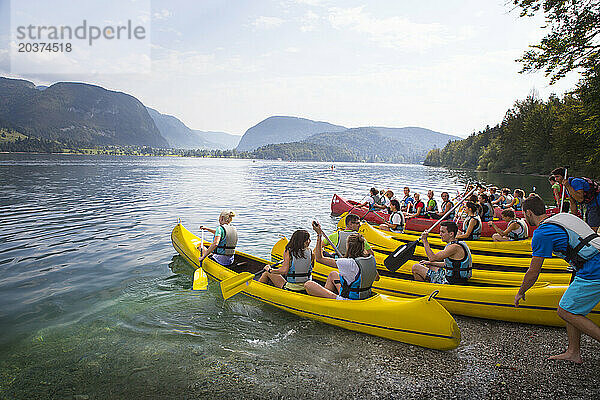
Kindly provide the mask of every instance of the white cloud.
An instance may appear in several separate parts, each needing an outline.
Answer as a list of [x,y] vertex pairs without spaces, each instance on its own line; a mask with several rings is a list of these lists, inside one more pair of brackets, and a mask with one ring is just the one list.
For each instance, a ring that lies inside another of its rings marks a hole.
[[158,30],[159,32],[172,33],[178,36],[178,37],[182,37],[183,36],[182,32],[179,31],[171,27],[167,27],[169,28],[159,28]]
[[190,51],[180,51],[167,48],[156,45],[152,45],[152,70],[162,75],[172,77],[193,77],[199,75],[208,75],[216,73],[247,73],[254,72],[261,67],[260,62],[248,63],[244,62],[241,57],[233,56],[226,58],[221,58],[214,54],[208,53],[202,53],[194,50]]
[[285,49],[286,52],[291,53],[298,53],[300,50],[298,48],[294,47],[289,47]]
[[301,28],[300,28],[302,32],[310,32],[316,30],[316,26],[319,21],[321,18],[319,15],[312,11],[308,11],[301,19]]
[[366,35],[373,41],[383,47],[416,50],[422,50],[456,41],[463,40],[473,34],[473,27],[463,27],[458,34],[451,33],[447,27],[439,23],[415,23],[406,18],[397,16],[386,18],[377,18],[364,11],[364,7],[357,7],[348,9],[336,8],[330,8],[328,19],[333,27],[340,30],[347,29]]
[[323,0],[293,0],[297,3],[300,4],[304,4],[312,6],[321,6],[327,1]]
[[285,21],[286,20],[276,17],[261,16],[252,22],[253,26],[259,29],[270,29],[278,27],[282,25]]
[[172,14],[169,10],[165,9],[163,9],[153,14],[153,18],[156,20],[163,20],[167,19],[172,16]]

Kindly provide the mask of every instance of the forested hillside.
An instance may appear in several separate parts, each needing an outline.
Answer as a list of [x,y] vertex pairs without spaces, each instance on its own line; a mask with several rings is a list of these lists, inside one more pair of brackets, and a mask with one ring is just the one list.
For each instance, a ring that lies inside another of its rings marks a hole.
[[493,128],[489,127],[463,140],[450,142],[442,149],[432,149],[427,156],[424,165],[443,166],[453,168],[473,168],[498,172],[536,173],[547,174],[555,167],[566,165],[570,166],[571,173],[599,177],[600,170],[600,69],[591,70],[573,92],[560,98],[553,96],[545,102],[532,96],[522,101],[517,101],[511,109],[507,111],[503,121]]

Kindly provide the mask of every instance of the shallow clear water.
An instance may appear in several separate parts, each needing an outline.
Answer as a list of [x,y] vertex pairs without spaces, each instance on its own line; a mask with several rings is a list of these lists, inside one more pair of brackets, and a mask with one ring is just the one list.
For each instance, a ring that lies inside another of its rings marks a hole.
[[465,180],[475,177],[500,186],[536,186],[546,199],[550,195],[544,178],[455,172],[417,165],[339,164],[331,171],[330,164],[218,159],[116,157],[52,155],[0,155],[0,387],[0,398],[67,398],[75,395],[124,398],[200,397],[217,394],[228,397],[273,395],[304,396],[314,391],[294,385],[275,389],[274,376],[321,381],[324,394],[348,381],[341,365],[360,371],[373,365],[368,356],[382,346],[409,356],[427,354],[431,351],[362,335],[303,319],[240,295],[224,302],[217,284],[211,283],[207,292],[191,292],[192,269],[173,251],[169,233],[179,218],[188,229],[197,232],[199,225],[215,226],[221,209],[231,208],[239,215],[233,220],[239,231],[239,249],[268,259],[271,247],[282,235],[289,236],[297,228],[309,228],[311,219],[319,219],[326,231],[333,231],[338,220],[330,217],[330,200],[334,192],[351,199],[361,199],[371,186],[391,188],[400,195],[406,183],[419,192],[463,189]]

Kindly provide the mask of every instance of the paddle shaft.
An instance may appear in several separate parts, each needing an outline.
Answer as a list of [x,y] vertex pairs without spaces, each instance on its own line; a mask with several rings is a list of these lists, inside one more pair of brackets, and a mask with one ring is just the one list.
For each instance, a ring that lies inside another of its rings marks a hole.
[[[201,233],[201,240],[200,253],[200,257],[202,257],[204,248],[204,231],[202,228]],[[200,265],[202,265],[202,263],[200,260]]]
[[[339,250],[336,245],[334,245],[326,234],[321,229],[321,233],[323,237],[324,236],[327,242],[332,246],[336,253],[340,258],[342,258],[344,257]],[[315,222],[313,220],[313,226],[315,226]],[[322,248],[321,251],[322,253]],[[338,237],[339,239],[339,236]]]
[[[446,217],[460,205],[465,201],[467,197],[473,193],[477,189],[475,187],[469,192],[447,212],[428,229],[425,232],[429,232],[442,222],[443,222],[444,218]],[[399,247],[392,255],[394,258],[399,256],[409,245],[404,245]],[[417,244],[422,240],[420,236],[414,243]],[[414,249],[414,245],[412,248]]]
[[476,189],[476,187],[474,187],[468,193],[437,221],[428,229],[425,231],[429,232],[442,222],[448,215],[464,202],[466,201],[467,197],[471,195]]
[[[255,273],[254,272],[253,278],[255,278],[260,276],[266,271],[263,266],[263,268],[262,269]],[[276,267],[282,264],[283,262],[283,260],[281,260],[274,264],[273,264],[270,266],[271,268]]]
[[[418,243],[422,240],[420,236],[417,240],[400,246],[384,260],[384,264],[389,271],[394,272],[412,256]],[[468,193],[437,221],[428,229],[423,232],[429,232],[439,224],[454,210],[465,201],[468,196],[476,190],[476,187],[475,187]]]

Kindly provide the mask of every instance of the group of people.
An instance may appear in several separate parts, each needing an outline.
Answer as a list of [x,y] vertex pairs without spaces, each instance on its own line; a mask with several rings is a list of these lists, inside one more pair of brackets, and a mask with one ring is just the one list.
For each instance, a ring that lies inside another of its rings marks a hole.
[[[472,256],[466,241],[477,236],[484,221],[480,213],[481,204],[493,204],[498,201],[511,205],[502,211],[502,218],[509,223],[506,232],[496,227],[497,235],[511,239],[510,234],[519,236],[519,231],[527,231],[527,225],[536,226],[532,240],[532,260],[514,300],[514,305],[518,307],[537,280],[545,259],[556,255],[566,260],[574,269],[574,279],[562,297],[558,306],[558,314],[567,324],[568,346],[565,352],[551,357],[581,363],[580,339],[583,332],[600,342],[600,327],[586,316],[600,301],[600,237],[597,232],[600,221],[600,185],[586,178],[568,178],[564,169],[557,168],[551,172],[555,182],[562,184],[571,199],[570,208],[575,203],[582,203],[586,205],[585,222],[573,214],[564,213],[548,216],[543,200],[535,193],[525,198],[516,189],[514,198],[507,203],[508,191],[504,188],[500,197],[495,197],[495,188],[490,188],[489,195],[482,189],[477,196],[478,204],[470,199],[465,204],[466,219],[460,232],[455,221],[448,218],[440,223],[440,237],[447,245],[440,251],[434,252],[428,242],[428,231],[423,232],[421,236],[427,259],[411,266],[414,280],[442,284],[465,284],[472,275]],[[312,223],[317,236],[315,252],[310,251],[310,233],[304,229],[295,231],[285,248],[281,267],[265,266],[259,282],[270,283],[280,288],[326,298],[346,300],[366,299],[372,295],[372,285],[379,277],[373,252],[361,234],[357,233],[362,223],[357,215],[347,214],[346,228],[329,236],[328,240],[339,249],[340,257],[324,252],[323,230],[317,222]],[[231,265],[237,241],[237,231],[229,224],[235,213],[226,210],[219,216],[219,227],[212,229],[201,227],[214,233],[214,240],[207,249],[201,247],[200,262],[212,253],[215,260],[223,265]],[[416,209],[422,208],[418,196],[411,201],[405,201],[411,192],[405,187],[405,199],[399,202],[389,190],[383,194],[388,200],[392,212],[401,213],[404,205],[408,209],[410,203],[416,204]],[[312,271],[315,261],[333,268],[323,287],[312,279]],[[513,207],[516,203],[522,208],[527,224],[516,221]],[[398,228],[399,223],[393,219],[386,226],[391,230]],[[372,207],[380,201],[372,189],[373,201]]]
[[[358,233],[361,223],[359,217],[350,213],[346,218],[347,229],[335,232],[328,237],[328,241],[336,246],[341,255],[339,258],[324,251],[323,230],[318,222],[313,222],[313,228],[317,235],[317,241],[314,253],[310,250],[311,237],[308,231],[301,229],[293,233],[283,252],[283,259],[279,267],[265,266],[259,282],[272,284],[277,287],[296,292],[303,292],[318,297],[353,300],[365,299],[372,295],[371,289],[374,281],[379,280],[374,254],[364,237]],[[235,247],[237,243],[237,230],[230,224],[236,213],[230,211],[222,211],[219,217],[219,226],[215,229],[199,226],[201,230],[206,230],[214,234],[214,238],[208,248],[198,245],[200,253],[199,262],[210,256],[213,260],[224,266],[228,266],[234,263]],[[312,271],[315,261],[336,269],[329,274],[324,286],[312,280]]]
[[[386,220],[380,216],[381,220],[379,228],[383,230],[402,233],[408,219],[417,217],[422,218],[452,220],[462,219],[463,222],[457,237],[458,240],[479,240],[484,222],[497,231],[491,236],[494,241],[522,240],[528,238],[529,232],[526,222],[521,218],[517,218],[515,211],[521,211],[524,194],[522,190],[516,188],[513,195],[507,187],[500,192],[493,186],[488,188],[478,185],[478,194],[472,193],[457,213],[448,192],[444,191],[441,195],[442,202],[439,208],[433,190],[428,190],[426,204],[422,201],[419,192],[411,195],[409,187],[404,187],[404,197],[399,200],[392,190],[380,191],[373,187],[363,201],[354,207],[368,207],[369,212],[374,211],[387,211],[390,217]],[[494,222],[494,207],[502,208],[502,220],[508,224],[505,229],[499,228]]]

